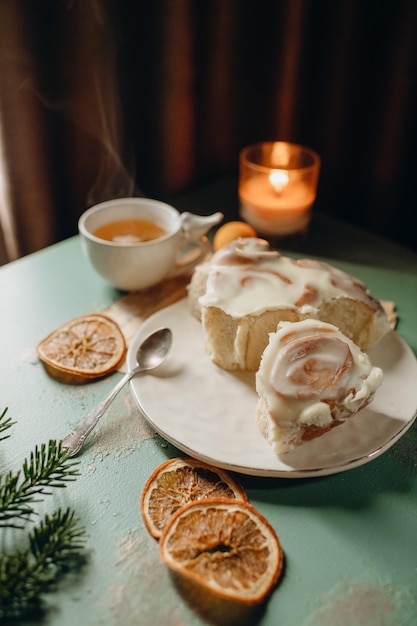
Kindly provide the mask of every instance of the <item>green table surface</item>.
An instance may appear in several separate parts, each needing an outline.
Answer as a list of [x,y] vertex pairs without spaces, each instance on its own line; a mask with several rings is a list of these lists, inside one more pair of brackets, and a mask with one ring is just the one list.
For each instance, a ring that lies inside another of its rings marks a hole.
[[[279,585],[265,605],[238,618],[237,623],[270,626],[406,625],[417,623],[417,429],[415,424],[392,448],[371,462],[343,473],[321,478],[295,479],[240,477],[252,504],[267,518],[279,535],[285,554],[285,572]],[[147,477],[160,462],[182,454],[152,431],[139,411],[127,386],[100,422],[89,446],[79,458],[80,476],[64,490],[55,491],[46,507],[72,506],[87,529],[86,565],[66,578],[47,599],[49,609],[41,623],[57,626],[139,625],[194,626],[202,624],[233,624],[232,615],[219,616],[213,607],[203,608],[179,589],[160,560],[156,543],[147,533],[139,512],[139,498]],[[97,276],[84,257],[77,236],[0,268],[1,320],[1,346],[0,365],[1,399],[0,408],[9,407],[9,414],[16,422],[8,439],[0,442],[0,470],[17,469],[37,444],[64,437],[121,377],[120,372],[88,385],[67,386],[50,379],[36,357],[36,344],[50,331],[75,316],[105,308],[122,295]],[[379,298],[395,301],[399,318],[397,330],[417,355],[417,254],[329,217],[316,214],[302,254],[319,256],[363,279]],[[178,208],[201,212],[223,210],[229,219],[236,216],[224,210],[230,190],[222,186],[178,200]]]

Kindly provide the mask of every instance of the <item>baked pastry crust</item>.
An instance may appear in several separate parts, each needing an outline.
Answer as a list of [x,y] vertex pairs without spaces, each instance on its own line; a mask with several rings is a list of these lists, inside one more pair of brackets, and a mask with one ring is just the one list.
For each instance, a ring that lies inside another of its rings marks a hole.
[[334,326],[317,320],[304,320],[296,323],[282,322],[276,333],[271,334],[256,375],[256,389],[258,396],[256,415],[259,428],[276,453],[284,453],[307,441],[320,436],[341,424],[367,406],[372,400],[377,389],[382,383],[383,373],[380,368],[373,366],[368,356],[355,344]]
[[390,329],[389,320],[380,302],[369,291],[366,285],[354,277],[324,262],[308,259],[291,259],[271,250],[267,242],[258,238],[237,239],[213,255],[210,261],[197,267],[188,288],[189,307],[193,315],[201,319],[204,331],[206,351],[214,363],[227,370],[257,370],[270,333],[275,331],[282,320],[296,322],[306,319],[315,319],[332,324],[364,350],[377,343]]

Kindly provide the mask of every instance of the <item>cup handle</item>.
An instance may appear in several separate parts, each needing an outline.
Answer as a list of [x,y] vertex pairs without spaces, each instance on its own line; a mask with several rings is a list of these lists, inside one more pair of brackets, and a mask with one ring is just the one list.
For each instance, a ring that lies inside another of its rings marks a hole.
[[181,221],[181,231],[183,241],[178,253],[176,264],[169,276],[177,276],[192,269],[197,265],[203,261],[210,249],[210,243],[208,239],[205,235],[211,227],[223,220],[223,213],[217,212],[208,216],[200,216],[187,212],[183,212],[180,217]]

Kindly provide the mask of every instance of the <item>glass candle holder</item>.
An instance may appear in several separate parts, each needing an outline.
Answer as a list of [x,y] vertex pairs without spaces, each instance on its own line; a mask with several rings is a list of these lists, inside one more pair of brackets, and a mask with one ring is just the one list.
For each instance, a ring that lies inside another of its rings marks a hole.
[[281,245],[303,239],[307,232],[311,217],[311,210],[316,198],[318,181],[321,162],[317,153],[310,149],[300,145],[280,141],[278,142],[265,142],[254,144],[243,149],[239,156],[239,194],[241,218],[252,225],[259,235]]

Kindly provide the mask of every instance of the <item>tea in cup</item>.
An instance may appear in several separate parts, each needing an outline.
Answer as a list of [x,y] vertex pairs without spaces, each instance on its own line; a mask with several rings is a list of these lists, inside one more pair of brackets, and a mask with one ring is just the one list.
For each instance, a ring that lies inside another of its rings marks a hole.
[[170,205],[160,201],[146,198],[133,197],[110,200],[91,207],[81,215],[78,225],[82,246],[88,258],[97,272],[113,286],[124,291],[142,290],[158,283],[165,278],[176,276],[190,270],[204,259],[210,247],[206,234],[209,229],[223,219],[223,214],[218,212],[208,216],[199,216],[187,212],[181,213]]

